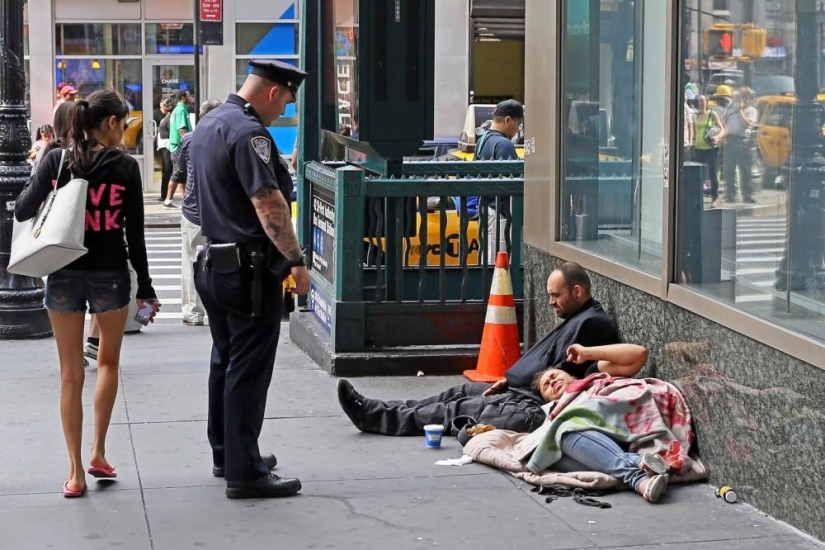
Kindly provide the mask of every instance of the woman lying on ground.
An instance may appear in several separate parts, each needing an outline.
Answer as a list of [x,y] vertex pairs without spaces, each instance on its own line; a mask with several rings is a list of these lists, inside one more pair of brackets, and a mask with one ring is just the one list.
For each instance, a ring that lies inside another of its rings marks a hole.
[[[603,372],[578,380],[560,369],[551,368],[536,376],[536,388],[547,402],[548,420],[542,427],[528,436],[519,446],[529,458],[527,468],[535,473],[550,469],[563,472],[597,471],[619,479],[650,502],[657,502],[666,490],[670,468],[680,471],[691,465],[687,453],[693,438],[689,411],[682,395],[671,384],[655,379],[615,378]],[[568,350],[568,360],[579,364],[589,361],[599,361],[599,371],[630,365],[641,366],[647,359],[647,348],[629,343],[588,348],[574,344]]]

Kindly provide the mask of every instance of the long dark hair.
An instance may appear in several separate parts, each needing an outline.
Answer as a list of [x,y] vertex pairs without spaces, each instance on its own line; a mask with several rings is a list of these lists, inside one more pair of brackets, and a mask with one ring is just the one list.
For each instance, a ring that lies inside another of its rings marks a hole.
[[59,148],[66,148],[68,143],[68,137],[73,113],[76,105],[75,102],[64,102],[59,105],[55,112],[53,121],[54,131],[54,139],[45,146],[43,152],[43,159],[52,149]]
[[44,124],[36,130],[35,141],[39,141],[43,139],[45,135],[50,135],[54,140],[54,130],[52,126],[48,124]]
[[100,126],[102,122],[114,115],[118,121],[124,120],[130,110],[119,94],[113,91],[102,90],[94,92],[85,100],[78,101],[73,111],[72,121],[70,129],[68,146],[69,152],[69,169],[79,167],[84,170],[88,170],[92,163],[92,156],[90,150],[97,142],[91,136],[92,131]]

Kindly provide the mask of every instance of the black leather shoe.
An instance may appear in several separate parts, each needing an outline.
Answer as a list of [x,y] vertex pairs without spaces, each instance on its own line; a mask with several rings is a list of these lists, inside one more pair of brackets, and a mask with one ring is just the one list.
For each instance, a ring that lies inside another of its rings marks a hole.
[[244,481],[231,481],[227,482],[226,493],[227,498],[235,499],[250,498],[269,498],[288,497],[297,494],[301,489],[301,482],[295,478],[282,478],[275,474],[271,474],[254,480]]
[[[261,456],[264,463],[268,466],[270,470],[275,469],[277,465],[277,459],[275,455],[271,453],[266,454]],[[224,477],[224,466],[213,466],[212,472],[213,476],[218,477]]]
[[359,430],[364,431],[364,406],[367,399],[354,389],[351,383],[343,379],[339,379],[337,388],[339,404],[352,422]]

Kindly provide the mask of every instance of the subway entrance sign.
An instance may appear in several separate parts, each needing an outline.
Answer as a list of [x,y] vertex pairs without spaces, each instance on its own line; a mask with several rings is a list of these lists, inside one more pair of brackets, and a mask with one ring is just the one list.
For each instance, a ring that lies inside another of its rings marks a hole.
[[398,158],[415,154],[424,141],[433,137],[434,69],[434,0],[321,0],[321,51],[321,128],[327,143],[338,143],[338,155],[333,144],[320,158],[343,158],[339,151],[346,147],[384,158]]

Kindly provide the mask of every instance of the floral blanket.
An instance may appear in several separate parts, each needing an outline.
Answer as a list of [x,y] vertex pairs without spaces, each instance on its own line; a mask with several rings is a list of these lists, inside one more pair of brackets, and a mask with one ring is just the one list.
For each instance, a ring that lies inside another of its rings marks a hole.
[[560,401],[544,406],[550,417],[538,430],[527,435],[503,430],[494,430],[474,436],[464,448],[464,454],[471,456],[474,461],[495,467],[534,485],[560,484],[591,489],[605,489],[622,485],[619,480],[600,472],[555,472],[550,469],[560,454],[558,443],[563,433],[579,430],[598,429],[630,444],[631,452],[659,452],[676,471],[670,475],[670,483],[681,483],[707,479],[707,470],[696,454],[686,455],[694,438],[691,426],[690,412],[681,393],[672,385],[657,379],[615,379],[606,374],[600,373],[570,385]]
[[683,396],[673,384],[656,379],[615,378],[605,373],[597,373],[568,386],[561,398],[553,404],[545,405],[549,418],[540,428],[518,442],[515,451],[522,461],[529,459],[526,464],[527,470],[538,473],[548,469],[561,458],[560,440],[565,433],[595,429],[607,434],[619,441],[628,443],[630,452],[660,454],[677,474],[693,470],[693,459],[688,454],[694,435],[691,424],[691,413]]

